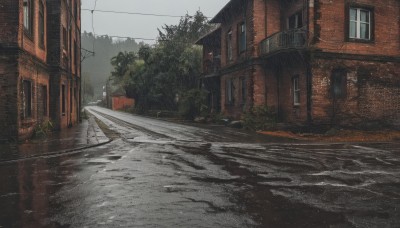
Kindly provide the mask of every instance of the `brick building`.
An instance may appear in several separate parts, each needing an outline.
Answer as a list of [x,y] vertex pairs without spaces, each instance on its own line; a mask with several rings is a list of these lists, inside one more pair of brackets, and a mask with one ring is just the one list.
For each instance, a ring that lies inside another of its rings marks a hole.
[[[239,118],[242,113],[252,107],[266,105],[278,113],[280,121],[295,124],[354,124],[369,121],[385,121],[399,124],[400,112],[400,1],[396,0],[379,1],[363,0],[231,0],[210,22],[221,24],[220,34],[221,38],[221,68],[218,72],[221,84],[221,109],[223,114]],[[212,46],[212,42],[201,43],[206,49]],[[212,33],[208,36],[216,36]]]
[[[0,139],[22,140],[30,137],[37,126],[46,121],[52,121],[57,130],[77,122],[79,117],[80,71],[80,0],[53,1],[49,0],[5,0],[0,3]],[[64,32],[61,28],[70,28]]]

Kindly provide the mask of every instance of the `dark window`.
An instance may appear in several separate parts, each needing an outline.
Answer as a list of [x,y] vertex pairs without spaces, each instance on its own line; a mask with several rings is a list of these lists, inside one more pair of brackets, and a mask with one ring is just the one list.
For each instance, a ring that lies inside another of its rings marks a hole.
[[246,103],[247,97],[247,87],[246,78],[242,77],[240,81],[241,81],[241,101],[242,103]]
[[45,40],[45,20],[44,16],[45,14],[44,9],[45,11],[44,5],[42,1],[40,1],[39,4],[39,46],[43,48],[44,48]]
[[78,71],[77,73],[78,67],[78,52],[77,43],[78,42],[74,41],[74,60],[73,58],[75,69],[75,74],[78,75]]
[[234,100],[234,95],[233,80],[231,79],[227,79],[226,82],[226,103],[229,104],[233,104]]
[[232,31],[229,31],[227,34],[227,55],[228,61],[232,61],[233,59],[233,54],[232,39]]
[[23,3],[24,24],[24,28],[26,33],[31,36],[33,35],[33,8],[34,6],[32,0],[24,0]]
[[73,96],[73,90],[71,85],[70,87],[70,97],[69,95],[70,103],[70,113],[72,113],[73,103],[73,98],[72,100]]
[[78,20],[78,7],[77,0],[75,0],[74,3],[74,15],[76,20]]
[[65,27],[63,27],[63,49],[66,50],[67,50],[68,42],[68,36],[67,31]]
[[32,85],[31,81],[24,80],[23,83],[23,120],[32,116]]
[[239,52],[240,53],[246,50],[246,24],[243,22],[239,24],[238,29],[238,30]]
[[48,101],[47,90],[47,86],[42,86],[41,89],[42,99],[43,111],[43,115],[46,116],[48,115],[48,110],[47,112],[48,107],[48,103],[47,99]]
[[300,93],[299,80],[299,76],[297,75],[293,77],[293,104],[296,105],[300,105]]
[[349,29],[348,33],[350,39],[363,40],[371,40],[372,36],[372,9],[354,7],[350,7],[349,10]]
[[303,27],[303,16],[301,11],[294,14],[288,18],[288,29],[295,29]]
[[62,102],[61,100],[62,104],[62,115],[65,115],[66,107],[66,94],[65,85],[62,85],[61,95],[62,97],[61,96]]
[[335,99],[345,98],[347,95],[347,74],[346,70],[342,69],[337,69],[332,72],[331,83],[331,88],[332,98]]

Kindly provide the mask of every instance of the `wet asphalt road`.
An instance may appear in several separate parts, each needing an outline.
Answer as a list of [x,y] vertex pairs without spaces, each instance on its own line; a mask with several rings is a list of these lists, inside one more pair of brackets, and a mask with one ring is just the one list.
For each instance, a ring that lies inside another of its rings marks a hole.
[[112,111],[92,106],[89,111],[115,132],[116,139],[109,144],[76,153],[0,164],[0,227],[294,227],[400,227],[400,145],[395,143],[369,144],[308,144],[284,141],[217,126],[205,128],[181,125]]

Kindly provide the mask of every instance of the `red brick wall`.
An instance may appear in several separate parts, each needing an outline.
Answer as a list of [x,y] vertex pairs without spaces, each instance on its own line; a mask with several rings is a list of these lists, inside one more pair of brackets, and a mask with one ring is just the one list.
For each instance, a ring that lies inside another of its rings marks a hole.
[[348,1],[355,4],[366,5],[374,7],[375,27],[375,41],[371,43],[366,43],[346,42],[345,33],[346,35],[345,29],[348,23],[346,20],[347,9],[345,0],[337,0],[333,1],[329,0],[315,0],[316,14],[317,15],[315,24],[321,28],[319,41],[316,47],[328,52],[334,52],[358,54],[375,55],[398,56],[400,55],[400,30],[399,21],[400,11],[399,13],[400,3],[398,0],[387,0],[383,1],[369,0],[358,0]]
[[[228,19],[221,24],[221,35],[222,39],[221,46],[221,63],[222,67],[231,66],[239,62],[241,62],[249,58],[253,55],[253,31],[253,17],[252,13],[253,7],[253,0],[247,0],[247,5],[243,4],[242,6],[237,9],[226,12],[227,16],[224,18]],[[238,26],[242,21],[246,21],[246,51],[238,54]],[[229,61],[227,58],[227,46],[226,42],[227,38],[227,35],[230,30],[232,31],[232,46],[233,60]]]
[[125,97],[119,96],[121,97],[112,97],[112,110],[125,110],[135,106],[135,101],[136,100]]
[[17,93],[18,77],[17,64],[18,58],[17,51],[7,52],[0,50],[0,115],[0,139],[8,139],[10,138],[17,139],[17,133],[18,135],[17,127],[18,123],[17,98],[18,91]]
[[[348,60],[332,60],[318,59],[313,62],[313,97],[313,109],[312,107],[313,118],[316,123],[330,123],[334,120],[340,124],[348,124],[371,120],[389,121],[387,122],[396,121],[400,118],[400,63],[388,63]],[[331,84],[331,75],[333,70],[339,68],[343,68],[347,70],[347,95],[346,99],[339,100],[334,104],[330,94]]]
[[[252,101],[252,71],[253,71],[251,67],[246,67],[236,71],[226,74],[221,77],[221,110],[224,115],[234,117],[235,119],[239,119],[243,112],[247,110],[251,107]],[[233,79],[233,103],[229,105],[226,99],[226,84],[228,79]],[[246,90],[247,95],[245,103],[242,102],[241,83],[240,78],[246,78],[246,86],[247,92]]]

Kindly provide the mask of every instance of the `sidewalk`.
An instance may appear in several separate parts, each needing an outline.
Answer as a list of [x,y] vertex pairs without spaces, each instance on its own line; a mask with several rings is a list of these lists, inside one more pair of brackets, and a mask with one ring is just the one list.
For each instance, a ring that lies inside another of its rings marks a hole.
[[90,116],[88,120],[83,120],[80,124],[68,129],[64,129],[63,131],[54,133],[43,139],[37,139],[17,144],[0,144],[0,162],[10,161],[44,156],[65,153],[71,152],[104,144],[110,142],[110,139],[106,137],[95,121],[93,116]]

